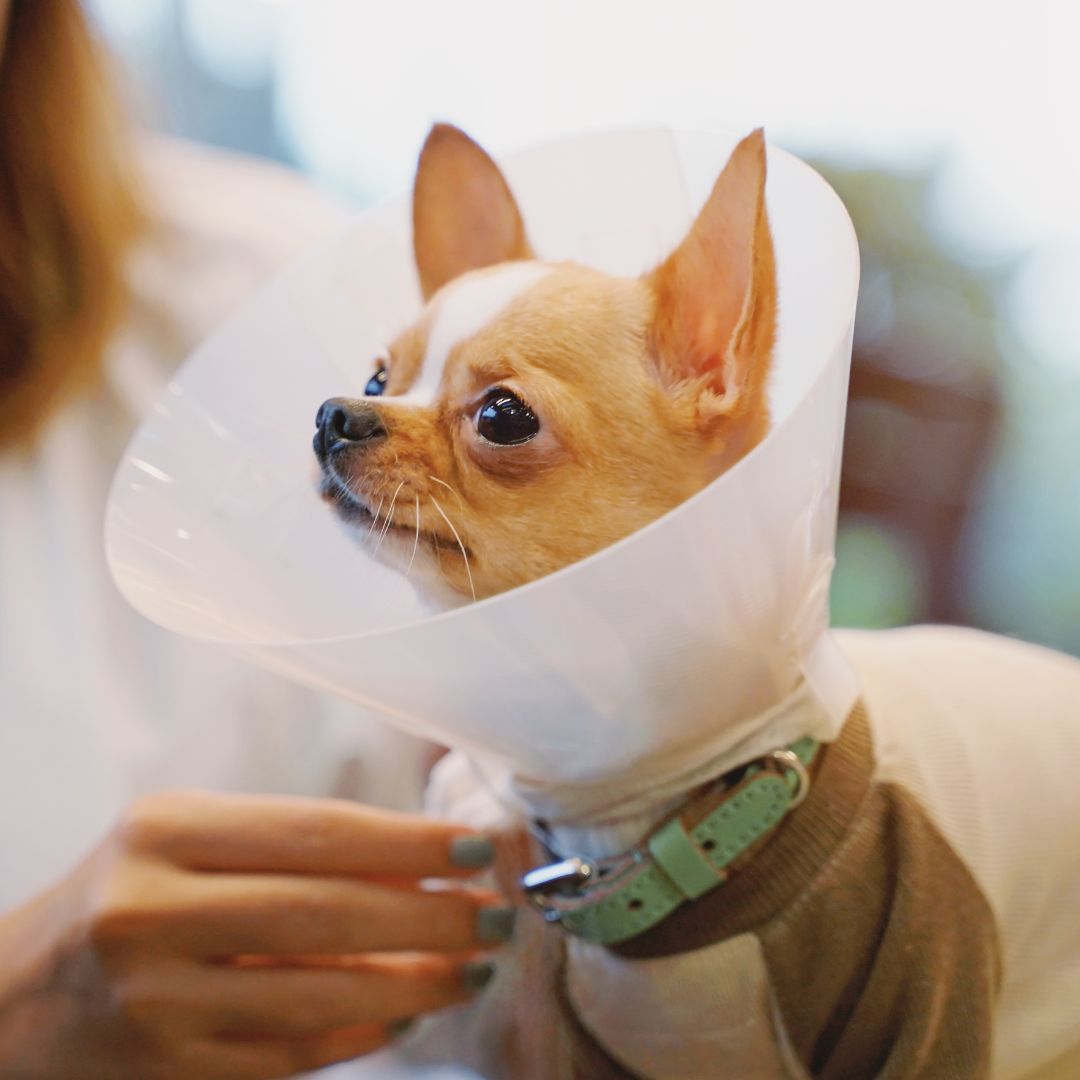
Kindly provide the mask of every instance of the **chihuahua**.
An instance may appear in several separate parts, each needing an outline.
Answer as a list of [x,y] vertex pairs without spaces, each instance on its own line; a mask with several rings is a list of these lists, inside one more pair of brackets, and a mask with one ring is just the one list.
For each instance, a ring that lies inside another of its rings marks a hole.
[[[721,882],[641,933],[609,945],[575,938],[538,919],[521,919],[512,971],[456,1023],[452,1053],[489,1076],[528,1077],[774,1078],[1080,1076],[1080,921],[1070,914],[1080,902],[1080,787],[1073,779],[1080,752],[1080,665],[1055,654],[969,631],[928,628],[842,637],[863,694],[837,740],[817,752],[802,805],[738,858]],[[684,239],[656,268],[634,279],[536,259],[511,190],[493,160],[460,130],[440,123],[423,145],[413,193],[414,253],[425,305],[417,319],[373,359],[364,397],[330,399],[319,409],[314,443],[324,496],[365,545],[444,607],[510,590],[594,553],[678,505],[748,453],[768,433],[767,385],[776,330],[777,284],[765,195],[766,153],[760,130],[739,142]],[[518,834],[517,870],[548,859]],[[469,774],[439,764],[444,789],[469,785]],[[699,822],[689,791],[680,815],[684,839]],[[719,780],[723,793],[741,791],[750,771]]]
[[322,469],[322,492],[379,558],[403,569],[437,602],[482,598],[533,580],[605,547],[679,504],[752,448],[768,429],[766,384],[775,333],[776,287],[773,252],[764,200],[765,146],[760,130],[739,143],[687,237],[659,267],[639,279],[616,278],[573,263],[546,263],[534,258],[515,199],[493,160],[454,126],[437,125],[421,152],[414,193],[414,248],[425,306],[419,318],[375,359],[363,399],[331,398],[319,411],[314,447]]

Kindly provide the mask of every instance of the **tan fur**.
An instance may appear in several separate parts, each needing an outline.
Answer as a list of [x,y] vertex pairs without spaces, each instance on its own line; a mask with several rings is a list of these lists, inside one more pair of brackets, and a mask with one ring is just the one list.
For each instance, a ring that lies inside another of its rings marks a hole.
[[[767,429],[766,381],[774,335],[776,292],[772,247],[764,203],[765,147],[759,131],[740,143],[684,242],[658,269],[640,279],[615,278],[574,264],[559,264],[449,354],[434,405],[394,403],[416,380],[445,285],[459,273],[520,258],[528,248],[516,203],[490,158],[458,130],[441,125],[432,131],[421,156],[414,198],[417,264],[429,305],[389,348],[387,398],[373,399],[389,435],[334,462],[338,477],[383,525],[393,503],[394,512],[379,554],[399,565],[409,557],[417,535],[424,555],[412,572],[424,581],[443,580],[457,593],[488,596],[550,573],[618,540],[679,504],[749,450]],[[542,421],[539,435],[520,446],[493,446],[476,435],[475,416],[488,390],[505,387],[523,399]],[[479,238],[466,235],[481,208],[498,223]],[[450,519],[468,555],[469,569],[445,516]]]

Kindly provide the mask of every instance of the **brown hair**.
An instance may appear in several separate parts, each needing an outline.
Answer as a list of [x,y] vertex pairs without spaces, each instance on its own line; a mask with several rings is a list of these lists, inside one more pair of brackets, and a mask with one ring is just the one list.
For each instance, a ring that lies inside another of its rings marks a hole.
[[0,449],[28,441],[60,403],[94,384],[107,338],[126,307],[123,260],[142,222],[123,115],[117,104],[106,61],[77,0],[12,0],[6,44],[0,41]]

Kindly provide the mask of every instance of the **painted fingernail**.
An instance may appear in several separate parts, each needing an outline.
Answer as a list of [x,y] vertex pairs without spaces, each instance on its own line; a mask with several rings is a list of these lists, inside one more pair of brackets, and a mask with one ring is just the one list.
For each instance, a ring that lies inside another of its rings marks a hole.
[[387,1033],[391,1039],[400,1039],[415,1026],[416,1020],[414,1017],[405,1017],[393,1021],[387,1025]]
[[476,937],[482,944],[498,944],[508,941],[513,934],[517,911],[514,907],[487,907],[480,910],[477,915],[476,926]]
[[451,842],[450,851],[450,861],[453,866],[464,869],[480,869],[489,867],[493,864],[495,856],[495,849],[491,840],[482,836],[462,836],[456,838]]
[[478,961],[463,964],[459,970],[461,982],[467,990],[478,993],[485,988],[495,975],[495,964],[489,961]]

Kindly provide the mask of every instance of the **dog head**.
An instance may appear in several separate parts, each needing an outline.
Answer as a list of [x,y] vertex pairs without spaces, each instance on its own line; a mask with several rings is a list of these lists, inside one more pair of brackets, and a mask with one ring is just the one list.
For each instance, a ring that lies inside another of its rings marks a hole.
[[765,145],[759,130],[738,144],[684,240],[658,267],[640,278],[617,278],[574,264],[537,261],[512,193],[496,165],[480,147],[455,127],[437,124],[428,137],[419,160],[413,199],[414,249],[425,305],[418,319],[373,359],[364,398],[332,398],[319,409],[314,447],[321,467],[322,493],[372,550],[437,598],[483,597],[523,584],[598,551],[673,508],[745,454],[768,430],[766,383],[775,334],[776,286],[773,252],[764,199]]

